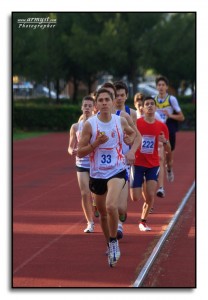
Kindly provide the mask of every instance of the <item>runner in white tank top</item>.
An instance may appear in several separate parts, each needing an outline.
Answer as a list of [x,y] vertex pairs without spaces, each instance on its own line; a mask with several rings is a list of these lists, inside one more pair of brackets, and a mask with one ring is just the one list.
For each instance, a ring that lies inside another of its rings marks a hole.
[[[83,168],[90,169],[90,158],[88,154],[87,156],[80,158],[77,156],[76,157],[76,166],[79,167]],[[76,132],[77,142],[79,142],[81,135],[82,130],[83,128],[84,122],[83,120],[79,122],[78,123],[78,128]]]
[[[120,251],[117,238],[118,216],[118,208],[120,195],[126,180],[125,160],[122,151],[122,137],[124,132],[131,137],[132,136],[136,136],[134,130],[130,127],[125,119],[112,114],[113,100],[112,94],[107,89],[100,89],[97,93],[95,103],[100,114],[90,119],[85,123],[80,141],[78,145],[78,156],[81,157],[85,156],[93,152],[90,156],[90,167],[92,168],[91,175],[96,177],[90,177],[90,188],[93,193],[95,193],[96,201],[96,205],[100,214],[101,227],[109,247],[108,256],[108,262],[110,266],[114,266],[117,262],[120,256]],[[136,142],[132,143],[131,149],[126,155],[127,162],[130,164],[134,164],[135,153],[139,145],[138,141],[135,139]]]
[[77,157],[77,144],[80,139],[83,126],[86,121],[92,114],[94,106],[94,99],[89,96],[84,97],[82,102],[83,120],[79,122],[72,125],[70,131],[70,135],[68,151],[69,154],[76,156],[76,165],[77,177],[80,190],[81,194],[81,201],[82,207],[87,223],[87,228],[83,230],[86,234],[94,231],[93,212],[92,208],[91,193],[89,189],[89,167],[90,169],[89,155],[81,158]]
[[121,125],[120,117],[112,114],[110,122],[106,123],[100,121],[97,116],[89,119],[88,121],[91,125],[92,129],[92,136],[90,142],[91,144],[95,141],[97,136],[102,132],[104,134],[109,138],[107,142],[98,146],[90,155],[90,177],[94,178],[107,179],[120,172],[124,170],[126,167],[124,154],[122,153],[122,149],[123,133]]
[[[123,238],[124,234],[124,232],[123,223],[126,221],[127,217],[128,198],[129,194],[129,184],[128,184],[130,176],[130,165],[127,165],[126,169],[127,171],[128,176],[128,180],[125,185],[120,196],[119,204],[118,209],[119,215],[119,219],[117,233],[117,239],[119,239]],[[102,87],[105,88],[112,93],[113,97],[113,108],[112,113],[125,118],[127,121],[129,126],[134,130],[138,139],[141,140],[141,136],[130,114],[130,110],[126,111],[122,110],[118,110],[115,108],[116,94],[116,89],[113,83],[109,82],[105,82]],[[131,141],[127,140],[125,135],[124,138],[122,142],[123,154],[125,155],[130,149],[130,147]]]

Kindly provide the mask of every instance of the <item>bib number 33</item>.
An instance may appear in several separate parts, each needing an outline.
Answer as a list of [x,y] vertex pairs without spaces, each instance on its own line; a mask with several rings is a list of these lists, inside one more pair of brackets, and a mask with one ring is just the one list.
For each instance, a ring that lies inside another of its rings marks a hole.
[[110,164],[111,162],[111,155],[109,154],[105,155],[107,154],[102,154],[101,157],[101,164]]

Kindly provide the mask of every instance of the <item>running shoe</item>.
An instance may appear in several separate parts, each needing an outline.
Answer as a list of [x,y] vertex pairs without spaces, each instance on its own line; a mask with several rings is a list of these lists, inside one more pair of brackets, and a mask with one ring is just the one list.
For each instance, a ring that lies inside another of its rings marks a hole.
[[121,254],[120,253],[119,245],[118,240],[114,240],[116,241],[109,242],[109,246],[108,259],[108,263],[110,267],[116,266],[115,265],[119,259]]
[[127,218],[127,213],[119,215],[119,219],[121,222],[125,222]]
[[157,197],[164,198],[165,196],[165,192],[163,187],[160,187],[157,191],[156,193]]
[[146,222],[140,222],[139,227],[140,231],[151,231],[151,228],[147,226]]
[[174,180],[174,174],[172,170],[166,170],[166,174],[168,182],[173,182]]
[[85,234],[86,233],[90,233],[94,232],[94,222],[89,222],[87,225],[86,229],[84,229]]

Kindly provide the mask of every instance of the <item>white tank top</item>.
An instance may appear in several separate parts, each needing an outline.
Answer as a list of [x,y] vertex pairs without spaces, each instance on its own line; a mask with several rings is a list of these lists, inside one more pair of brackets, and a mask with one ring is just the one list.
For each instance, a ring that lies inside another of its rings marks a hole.
[[90,124],[92,128],[92,136],[90,142],[92,144],[95,140],[97,135],[99,135],[99,132],[104,132],[110,138],[107,142],[96,147],[94,151],[90,153],[90,176],[93,178],[107,179],[123,171],[126,167],[125,161],[125,157],[122,151],[123,132],[121,124],[121,118],[112,113],[110,122],[106,123],[100,121],[97,115],[94,117],[87,120]]
[[[76,156],[76,166],[89,169],[90,167],[90,158],[88,154],[87,156],[86,156],[82,158],[80,158]],[[79,142],[82,130],[83,130],[84,123],[83,120],[78,123],[78,129],[76,133],[77,141]]]
[[[122,140],[123,153],[125,154],[130,150],[130,146],[128,145],[123,141]],[[116,113],[117,116],[120,116],[121,111],[119,110],[117,110]]]

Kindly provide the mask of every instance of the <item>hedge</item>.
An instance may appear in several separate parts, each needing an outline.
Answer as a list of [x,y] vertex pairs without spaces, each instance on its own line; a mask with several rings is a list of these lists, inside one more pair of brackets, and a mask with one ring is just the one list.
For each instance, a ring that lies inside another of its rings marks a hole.
[[25,105],[17,104],[19,105],[14,105],[13,110],[13,128],[18,129],[34,131],[34,130],[59,131],[65,131],[69,129],[73,123],[76,123],[81,113],[80,107],[76,106],[68,105]]
[[183,122],[179,122],[179,129],[182,130],[195,130],[196,126],[196,112],[195,105],[191,103],[187,104],[180,104],[180,106],[182,110],[185,117],[185,120]]
[[[13,108],[13,128],[16,129],[26,130],[33,131],[37,130],[56,131],[64,131],[69,130],[72,124],[77,122],[78,119],[81,114],[80,106],[76,105],[56,104],[50,104],[29,102],[25,103],[15,101]],[[195,120],[196,118],[195,105],[191,103],[186,104],[182,103],[180,105],[185,116],[185,122],[179,122],[179,128],[182,130],[195,130]]]

